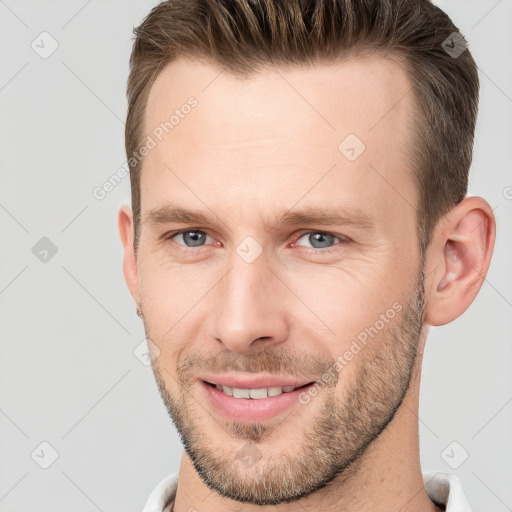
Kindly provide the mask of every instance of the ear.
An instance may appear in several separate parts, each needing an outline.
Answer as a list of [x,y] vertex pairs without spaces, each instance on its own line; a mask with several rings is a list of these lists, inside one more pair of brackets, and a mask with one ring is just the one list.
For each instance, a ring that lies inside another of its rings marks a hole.
[[123,271],[127,285],[132,296],[138,305],[140,299],[139,297],[137,275],[136,255],[134,251],[133,242],[133,217],[131,209],[127,206],[123,205],[120,209],[118,215],[118,227],[124,250],[123,265]]
[[444,325],[454,320],[464,313],[474,300],[483,283],[489,267],[494,247],[496,224],[492,208],[485,200],[479,197],[467,197],[457,205],[438,223],[425,260],[425,271],[427,276],[425,286],[426,295],[425,322],[432,326]]

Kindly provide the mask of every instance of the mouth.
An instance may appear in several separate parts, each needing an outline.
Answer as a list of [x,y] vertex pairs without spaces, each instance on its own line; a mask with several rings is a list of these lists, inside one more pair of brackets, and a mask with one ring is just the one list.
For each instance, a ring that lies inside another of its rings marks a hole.
[[216,384],[206,381],[202,381],[207,385],[216,389],[228,396],[239,399],[246,399],[259,400],[278,396],[284,393],[288,393],[308,387],[315,383],[313,382],[298,386],[274,386],[266,388],[258,388],[250,389],[225,386],[220,384]]
[[246,423],[263,422],[268,421],[295,406],[303,403],[300,399],[301,395],[308,392],[315,382],[293,386],[277,386],[266,388],[256,388],[246,389],[226,386],[203,380],[198,380],[207,401],[214,410],[224,417],[234,421]]

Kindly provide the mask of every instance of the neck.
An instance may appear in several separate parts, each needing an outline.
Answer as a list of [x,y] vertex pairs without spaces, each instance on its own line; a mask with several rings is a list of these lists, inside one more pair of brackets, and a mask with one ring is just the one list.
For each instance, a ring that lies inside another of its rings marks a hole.
[[[354,512],[362,510],[372,510],[410,512],[438,512],[442,511],[430,499],[425,490],[419,457],[418,412],[422,352],[418,357],[409,388],[400,407],[395,416],[382,433],[367,449],[363,455],[349,468],[323,488],[299,500],[302,509],[306,511],[341,512]],[[297,502],[293,502],[270,506],[256,506],[227,499],[208,488],[197,474],[188,455],[184,451],[179,472],[179,479],[174,508],[174,512],[186,512],[190,510],[199,510],[203,512],[252,512],[291,512],[297,510]]]

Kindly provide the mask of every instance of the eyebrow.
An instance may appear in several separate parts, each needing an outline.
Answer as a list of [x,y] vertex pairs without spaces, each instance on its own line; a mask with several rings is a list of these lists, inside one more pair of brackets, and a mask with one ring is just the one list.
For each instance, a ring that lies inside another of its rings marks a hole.
[[[370,231],[375,229],[376,223],[374,218],[359,208],[341,208],[314,207],[287,211],[278,213],[273,220],[266,220],[265,227],[269,230],[284,226],[305,225],[310,224],[350,226]],[[167,205],[151,209],[145,216],[143,223],[150,226],[157,226],[175,223],[205,225],[225,224],[220,217],[216,216],[213,212],[205,212],[197,210],[192,210],[173,205]]]

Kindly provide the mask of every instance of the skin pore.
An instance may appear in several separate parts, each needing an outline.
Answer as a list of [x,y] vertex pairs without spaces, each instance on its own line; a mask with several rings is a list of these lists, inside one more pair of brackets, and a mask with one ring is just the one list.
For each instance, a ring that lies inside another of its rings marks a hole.
[[[440,511],[425,493],[419,458],[418,403],[422,356],[429,325],[444,325],[461,315],[473,301],[487,272],[494,243],[495,223],[491,207],[481,198],[466,198],[440,220],[423,263],[420,258],[416,227],[417,196],[406,151],[412,128],[410,82],[404,70],[394,61],[371,56],[311,67],[263,69],[250,79],[240,80],[212,65],[181,58],[167,65],[160,73],[149,94],[144,138],[193,96],[198,102],[145,156],[141,180],[141,227],[137,256],[133,250],[133,220],[129,207],[119,211],[119,228],[125,252],[123,268],[130,292],[142,311],[146,336],[156,348],[153,368],[160,392],[184,445],[174,511],[227,512],[356,511]],[[246,423],[222,417],[208,402],[197,378],[201,372],[294,377],[318,382],[343,357],[343,367],[309,400],[266,422]],[[353,162],[337,147],[351,133],[366,146]],[[373,325],[372,335],[356,354],[352,342]],[[338,219],[289,217],[300,212],[305,214],[334,213]],[[250,263],[237,249],[243,241],[250,254],[263,250]],[[187,217],[177,209],[201,212],[204,218]]]

